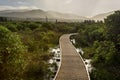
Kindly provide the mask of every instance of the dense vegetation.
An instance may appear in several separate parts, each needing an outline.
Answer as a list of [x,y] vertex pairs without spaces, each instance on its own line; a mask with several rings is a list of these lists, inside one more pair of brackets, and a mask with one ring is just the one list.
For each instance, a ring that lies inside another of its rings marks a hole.
[[120,11],[116,11],[115,13],[111,15],[106,18],[104,23],[100,21],[101,22],[96,22],[89,20],[88,20],[84,22],[79,25],[79,30],[78,28],[79,35],[76,36],[76,47],[82,47],[85,53],[83,56],[83,57],[88,59],[92,59],[92,64],[94,68],[90,74],[91,76],[91,80],[120,80]]
[[59,39],[59,38],[62,34],[79,32],[77,33],[79,33],[76,37],[75,35],[76,41],[75,47],[82,47],[85,53],[83,57],[88,59],[92,59],[92,64],[94,68],[90,74],[91,76],[91,80],[119,80],[120,78],[120,49],[120,11],[116,11],[115,13],[109,16],[105,19],[105,22],[99,21],[96,22],[92,20],[87,20],[81,23],[52,23],[46,22],[48,23],[42,22],[33,22],[23,21],[25,22],[19,21],[7,21],[6,18],[0,17],[0,69],[0,80],[42,80],[46,79],[49,80],[49,77],[54,74],[50,71],[49,66],[51,66],[48,62],[48,60],[53,56],[49,53],[49,49],[54,47],[58,45]]
[[0,80],[42,80],[46,79],[49,80],[49,77],[55,73],[52,73],[49,68],[51,66],[48,62],[48,61],[52,56],[49,51],[50,48],[53,48],[57,46],[59,41],[59,38],[62,34],[67,33],[75,32],[76,29],[72,26],[76,24],[60,23],[52,23],[30,22],[24,21],[26,22],[8,21],[3,21],[3,19],[1,23],[0,21]]

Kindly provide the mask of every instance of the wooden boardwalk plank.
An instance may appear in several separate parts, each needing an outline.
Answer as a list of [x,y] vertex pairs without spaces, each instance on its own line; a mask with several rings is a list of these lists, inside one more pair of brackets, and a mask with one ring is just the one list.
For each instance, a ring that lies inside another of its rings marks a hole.
[[84,64],[81,58],[75,49],[75,48],[71,43],[69,38],[70,36],[70,34],[65,34],[67,35],[64,35],[61,37],[59,43],[60,41],[60,45],[62,56],[62,60],[60,69],[55,80],[89,80],[89,76],[88,75]]

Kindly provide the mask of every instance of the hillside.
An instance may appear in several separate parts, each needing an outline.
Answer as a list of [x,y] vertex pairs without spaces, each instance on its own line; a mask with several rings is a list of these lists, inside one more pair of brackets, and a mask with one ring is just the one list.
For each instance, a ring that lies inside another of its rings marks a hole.
[[87,19],[87,18],[80,16],[72,14],[67,13],[63,13],[52,11],[45,11],[39,9],[35,10],[10,10],[0,11],[0,16],[9,17],[25,18],[46,18],[46,15],[48,19],[53,19],[64,20],[68,19],[69,20],[75,20],[82,21],[86,19]]
[[90,19],[97,20],[102,20],[103,22],[104,18],[105,18],[110,15],[114,13],[114,11],[111,11],[111,12],[99,14],[95,16],[94,16]]

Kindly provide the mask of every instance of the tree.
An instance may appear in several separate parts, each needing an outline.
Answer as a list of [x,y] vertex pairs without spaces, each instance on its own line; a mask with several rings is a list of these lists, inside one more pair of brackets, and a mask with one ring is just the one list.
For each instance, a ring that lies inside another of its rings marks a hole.
[[95,51],[95,55],[93,57],[93,63],[95,63],[94,67],[95,66],[97,65],[101,67],[102,66],[111,64],[114,60],[114,59],[116,52],[115,46],[113,42],[109,41],[99,41],[101,42],[95,41],[93,46]]
[[107,33],[107,39],[110,40],[115,43],[115,46],[117,50],[116,59],[116,63],[117,61],[119,65],[120,61],[120,58],[119,60],[120,54],[120,11],[115,11],[115,13],[109,16],[105,19],[106,27],[107,31],[106,29]]
[[120,11],[115,11],[115,13],[109,16],[105,19],[105,21],[107,28],[107,32],[108,38],[110,38],[113,42],[118,43],[120,43],[120,36],[119,38],[120,34]]
[[20,77],[22,76],[25,66],[25,61],[23,52],[24,54],[26,50],[26,49],[24,45],[22,43],[19,37],[19,36],[16,35],[11,32],[6,28],[2,26],[0,26],[0,80],[16,80],[20,79],[18,80],[22,79]]
[[0,21],[2,22],[7,21],[7,17],[0,17]]
[[114,77],[105,69],[95,69],[94,71],[93,69],[90,75],[91,76],[91,80],[116,80],[112,78]]
[[92,65],[96,68],[92,70],[91,75],[91,79],[94,80],[118,80],[119,76],[117,76],[115,75],[120,73],[115,71],[118,69],[114,67],[114,63],[117,61],[115,61],[116,49],[114,43],[110,41],[99,41],[101,42],[95,41],[93,46],[95,51],[93,52],[95,52],[93,57],[92,60]]

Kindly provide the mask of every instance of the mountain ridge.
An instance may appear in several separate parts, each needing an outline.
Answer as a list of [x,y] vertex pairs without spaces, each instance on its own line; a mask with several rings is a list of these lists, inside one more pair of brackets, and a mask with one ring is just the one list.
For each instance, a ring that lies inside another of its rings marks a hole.
[[108,18],[106,17],[114,13],[114,11],[110,11],[112,12],[109,12],[98,14],[90,18],[94,20],[96,20],[94,21],[100,20],[104,21],[105,18]]
[[33,10],[19,10],[21,11],[17,10],[8,10],[0,11],[0,16],[6,17],[10,17],[25,18],[46,18],[46,17],[50,19],[69,19],[84,20],[88,18],[81,16],[80,16],[73,14],[68,13],[64,13],[53,11],[45,11],[40,9],[37,9]]
[[38,18],[36,19],[41,18],[45,19],[47,17],[49,19],[55,19],[62,20],[66,21],[64,20],[76,21],[74,22],[78,21],[91,20],[96,20],[94,21],[100,20],[104,21],[104,18],[107,18],[107,16],[112,14],[115,12],[113,11],[104,13],[98,14],[90,18],[84,17],[85,16],[81,16],[74,14],[69,13],[65,13],[54,11],[46,11],[39,9],[30,9],[32,10],[24,9],[21,9],[17,10],[6,10],[0,11],[0,16],[3,17],[10,17],[25,18]]

